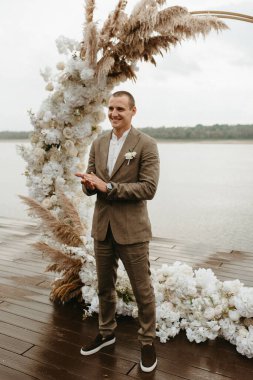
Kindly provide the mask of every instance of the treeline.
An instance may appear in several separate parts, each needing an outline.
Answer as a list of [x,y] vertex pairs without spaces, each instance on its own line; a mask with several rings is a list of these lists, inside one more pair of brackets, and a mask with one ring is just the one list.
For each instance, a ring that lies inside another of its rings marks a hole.
[[161,127],[157,128],[149,127],[141,128],[140,130],[156,139],[167,140],[177,139],[178,140],[228,140],[233,139],[238,140],[253,139],[253,125],[222,125],[218,124],[210,126],[204,126],[199,124],[194,127]]
[[15,139],[29,139],[31,132],[32,131],[26,132],[28,131],[19,131],[21,132],[15,131],[0,131],[0,139],[4,140]]
[[[199,124],[194,127],[160,127],[156,128],[150,127],[140,128],[140,130],[156,139],[161,140],[229,140],[240,140],[253,139],[253,125],[235,125],[217,124],[210,126],[204,126]],[[13,131],[2,131],[0,134],[0,139],[28,139],[32,131],[11,132]]]

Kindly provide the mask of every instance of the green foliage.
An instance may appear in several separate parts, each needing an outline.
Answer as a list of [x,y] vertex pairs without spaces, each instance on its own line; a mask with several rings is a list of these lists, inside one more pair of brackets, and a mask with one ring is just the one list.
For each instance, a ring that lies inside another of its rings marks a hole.
[[164,126],[156,128],[151,127],[137,128],[141,131],[154,138],[158,140],[183,140],[181,141],[190,140],[210,140],[214,141],[223,140],[253,140],[253,125],[243,125],[239,124],[235,125],[220,124],[216,124],[212,126],[206,126],[199,124],[194,127],[166,127]]
[[29,139],[32,132],[30,131],[0,131],[0,140],[9,140],[16,139],[14,140],[25,139]]
[[204,126],[199,124],[194,127],[161,127],[157,128],[149,127],[141,128],[140,130],[145,133],[156,139],[167,140],[240,140],[253,139],[253,125],[238,125],[216,124],[212,126]]

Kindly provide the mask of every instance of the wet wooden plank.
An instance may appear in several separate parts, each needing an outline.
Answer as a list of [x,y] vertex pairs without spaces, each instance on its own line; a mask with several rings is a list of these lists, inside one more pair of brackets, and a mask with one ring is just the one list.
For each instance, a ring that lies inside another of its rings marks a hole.
[[76,374],[85,373],[89,374],[91,378],[97,377],[98,379],[101,378],[106,374],[105,370],[109,370],[115,372],[115,378],[117,374],[126,375],[132,368],[135,363],[129,360],[118,358],[110,354],[114,351],[114,346],[104,348],[103,352],[99,352],[98,355],[93,355],[89,357],[83,357],[77,351],[75,356],[70,359],[69,356],[58,353],[35,346],[25,353],[24,356],[37,360],[38,357],[45,365],[49,364],[54,365],[67,371],[72,372]]
[[6,335],[2,334],[0,334],[0,347],[9,351],[11,351],[18,354],[22,354],[33,346],[33,345],[16,338],[10,337]]
[[34,377],[13,369],[0,364],[0,379],[3,380],[36,380],[36,378]]
[[[54,305],[49,301],[50,283],[54,276],[43,272],[49,260],[40,253],[33,251],[33,247],[26,245],[38,240],[40,231],[35,229],[35,225],[8,220],[4,220],[0,218],[0,279],[0,355],[3,355],[4,365],[0,364],[0,379],[44,379],[85,379],[94,380],[107,378],[114,380],[141,379],[176,380],[181,379],[196,380],[203,379],[222,380],[227,379],[246,380],[253,379],[253,361],[237,353],[235,347],[221,339],[198,344],[189,342],[183,332],[165,344],[156,341],[156,346],[159,364],[157,370],[151,374],[142,374],[139,367],[140,349],[137,338],[138,322],[130,318],[117,317],[118,327],[116,332],[117,342],[115,346],[107,347],[97,354],[87,358],[80,356],[80,347],[93,339],[97,332],[97,316],[82,321],[82,307],[76,304]],[[170,264],[176,261],[186,262],[195,267],[210,267],[221,279],[230,280],[240,276],[241,281],[248,285],[253,285],[253,253],[232,251],[192,243],[186,244],[182,242],[163,238],[151,241],[151,266],[159,267],[162,262]],[[14,226],[18,233],[13,235]]]
[[1,364],[2,364],[15,370],[24,373],[28,375],[33,376],[37,379],[44,380],[46,379],[51,380],[59,379],[64,380],[78,380],[85,379],[85,377],[81,375],[76,375],[71,372],[69,372],[60,368],[55,367],[48,364],[43,364],[24,356],[16,354],[6,350],[0,349]]

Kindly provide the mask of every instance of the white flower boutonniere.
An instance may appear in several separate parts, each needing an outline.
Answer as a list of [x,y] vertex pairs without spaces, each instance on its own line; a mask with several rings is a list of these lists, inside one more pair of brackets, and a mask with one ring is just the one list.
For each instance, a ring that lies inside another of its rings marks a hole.
[[135,151],[129,150],[130,151],[125,154],[125,159],[128,160],[127,166],[128,164],[129,166],[130,160],[131,160],[135,157],[137,153]]

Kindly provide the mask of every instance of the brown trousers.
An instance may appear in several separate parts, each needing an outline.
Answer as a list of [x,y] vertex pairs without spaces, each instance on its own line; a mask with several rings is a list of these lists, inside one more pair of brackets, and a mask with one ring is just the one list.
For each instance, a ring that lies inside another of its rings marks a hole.
[[99,327],[100,333],[104,336],[111,334],[117,326],[115,318],[116,303],[117,297],[115,288],[117,277],[118,259],[120,258],[127,272],[138,307],[138,316],[140,327],[138,331],[138,338],[143,344],[152,343],[155,337],[156,318],[155,311],[155,302],[154,291],[152,286],[150,277],[149,250],[149,242],[145,242],[127,245],[118,244],[113,237],[110,227],[109,227],[105,241],[94,240],[94,244],[98,282],[99,312]]

